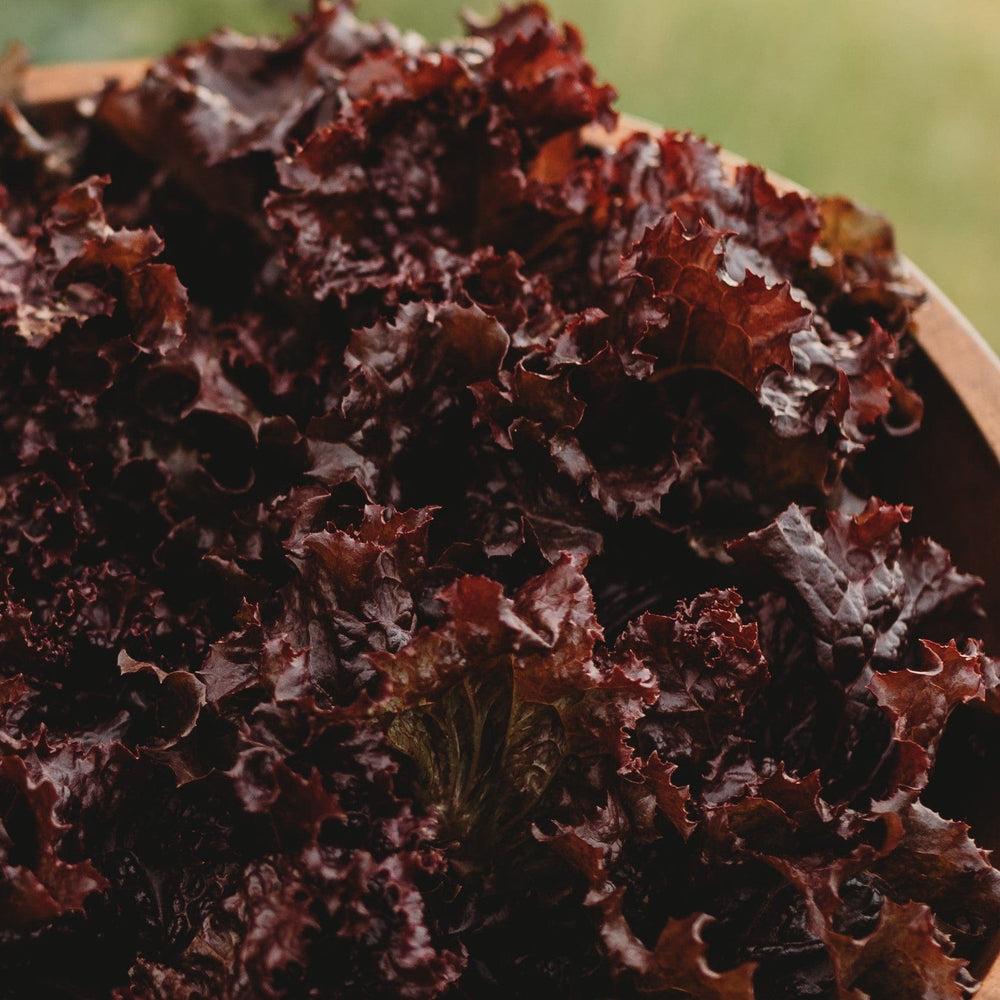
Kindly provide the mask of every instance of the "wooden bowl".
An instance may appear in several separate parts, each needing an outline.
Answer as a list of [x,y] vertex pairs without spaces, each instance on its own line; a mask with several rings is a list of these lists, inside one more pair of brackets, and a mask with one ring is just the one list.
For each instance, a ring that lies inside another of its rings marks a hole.
[[[987,582],[982,601],[990,617],[982,632],[989,650],[1000,653],[1000,360],[964,316],[914,263],[903,260],[909,275],[927,290],[928,298],[915,314],[915,335],[919,348],[913,367],[915,387],[926,401],[926,416],[919,432],[872,450],[870,468],[874,493],[890,501],[915,501],[913,524],[918,532],[931,535],[951,550],[958,567],[979,574]],[[21,95],[23,103],[53,110],[99,91],[109,79],[130,86],[140,82],[149,64],[145,59],[32,67],[27,71]],[[968,816],[980,845],[1000,849],[1000,773],[975,775],[975,802],[969,804]],[[984,977],[977,1000],[1000,1000],[1000,938],[975,972]],[[612,146],[638,130],[658,133],[661,127],[624,115],[617,132],[596,137]],[[768,175],[779,190],[805,190],[785,178]],[[734,167],[746,161],[725,151],[724,161]]]

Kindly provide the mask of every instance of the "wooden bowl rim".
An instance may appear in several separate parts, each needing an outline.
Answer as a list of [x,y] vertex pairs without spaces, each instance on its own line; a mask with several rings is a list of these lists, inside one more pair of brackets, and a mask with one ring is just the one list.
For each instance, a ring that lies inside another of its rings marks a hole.
[[[993,455],[1000,465],[1000,359],[970,322],[926,274],[904,255],[902,261],[906,274],[926,290],[928,297],[914,315],[914,335],[921,348],[961,402],[969,417],[979,430]],[[28,67],[19,98],[27,105],[40,106],[66,104],[98,92],[111,80],[125,87],[136,86],[141,82],[152,61],[141,59],[64,63]],[[616,145],[635,132],[663,133],[663,126],[635,117],[622,114],[617,132],[603,135],[609,145]],[[977,995],[978,1000],[1000,1000],[1000,958],[996,958],[984,977]],[[808,189],[768,170],[768,178],[779,191],[795,191],[808,194]],[[749,162],[737,154],[721,149],[722,160],[731,168]]]

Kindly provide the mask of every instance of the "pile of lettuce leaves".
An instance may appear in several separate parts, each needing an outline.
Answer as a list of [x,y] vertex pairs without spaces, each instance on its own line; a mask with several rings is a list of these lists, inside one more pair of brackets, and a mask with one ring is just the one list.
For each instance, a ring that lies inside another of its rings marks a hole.
[[958,1000],[973,993],[1000,927],[1000,875],[934,782],[941,740],[962,744],[953,713],[1000,710],[1000,667],[980,643],[979,582],[908,525],[912,509],[870,496],[860,457],[919,426],[923,405],[911,386],[909,326],[922,298],[903,273],[886,222],[846,201],[779,192],[758,167],[732,165],[701,138],[618,129],[611,88],[597,84],[577,33],[528,3],[443,44],[356,19],[350,4],[318,1],[287,40],[219,33],[159,60],[135,89],[117,85],[61,110],[18,105],[12,71],[0,124],[0,996],[129,1000],[610,998]]

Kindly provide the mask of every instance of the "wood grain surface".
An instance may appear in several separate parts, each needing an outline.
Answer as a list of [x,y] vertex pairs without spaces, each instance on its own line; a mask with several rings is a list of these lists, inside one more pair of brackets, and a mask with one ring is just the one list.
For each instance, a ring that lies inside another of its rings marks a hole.
[[149,61],[144,59],[134,59],[104,62],[65,63],[47,66],[33,66],[27,70],[21,95],[25,104],[48,105],[72,102],[81,97],[99,92],[109,80],[116,80],[126,87],[134,86],[141,81],[149,65]]
[[[1000,388],[1000,360],[961,313],[913,262],[904,262],[910,274],[928,291],[928,299],[915,316],[915,337],[931,365],[921,391],[928,400],[928,424],[903,454],[906,465],[886,465],[882,485],[902,487],[911,477],[917,486],[934,479],[941,487],[920,500],[934,533],[955,553],[957,563],[983,575],[988,584],[986,605],[993,613],[994,636],[1000,636]],[[29,68],[20,95],[25,104],[48,106],[68,103],[97,92],[111,79],[130,87],[140,82],[149,64],[146,59],[94,63],[71,63]],[[982,829],[991,831],[988,847],[1000,848],[1000,777],[983,790]],[[637,130],[659,132],[660,126],[624,115],[616,133],[591,132],[590,139],[613,146]],[[976,1000],[1000,1000],[1000,940],[984,964],[992,963],[984,979]],[[778,189],[804,191],[800,185],[772,173],[768,175]],[[723,152],[724,162],[733,169],[745,161],[735,154]]]

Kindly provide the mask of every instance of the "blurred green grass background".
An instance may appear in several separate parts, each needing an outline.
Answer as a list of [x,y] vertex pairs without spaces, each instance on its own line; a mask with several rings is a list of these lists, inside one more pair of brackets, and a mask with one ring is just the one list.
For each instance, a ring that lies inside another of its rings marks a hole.
[[[996,348],[1000,351],[1000,281],[988,275],[1000,255],[1000,186],[995,182],[1000,151],[1000,4],[993,0],[839,0],[834,4],[810,0],[550,0],[555,16],[578,23],[601,76],[619,88],[621,109],[676,128],[691,129],[821,193],[843,193],[886,212],[895,223],[900,247],[936,280]],[[226,23],[242,31],[285,31],[292,13],[306,8],[304,0],[0,0],[0,42],[19,37],[41,62],[155,54],[181,40]],[[359,16],[388,19],[436,38],[456,32],[459,0],[360,0]],[[492,0],[475,0],[465,5],[483,14],[496,10]]]

